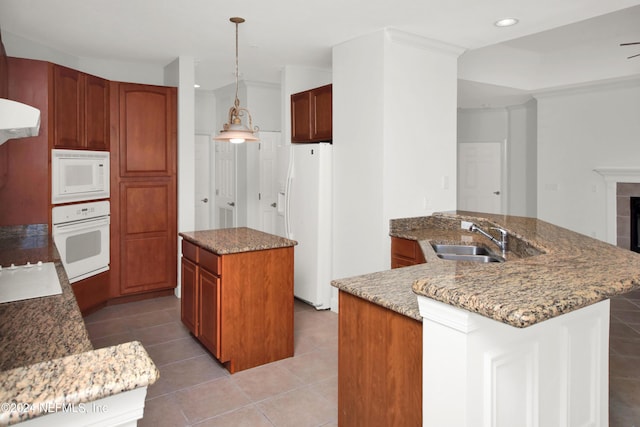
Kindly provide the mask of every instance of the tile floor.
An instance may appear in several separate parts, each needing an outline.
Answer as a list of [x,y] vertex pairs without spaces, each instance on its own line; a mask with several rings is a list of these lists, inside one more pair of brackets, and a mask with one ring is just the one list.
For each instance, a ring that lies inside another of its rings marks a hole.
[[[328,311],[316,311],[306,304],[296,301],[295,310],[295,357],[230,375],[189,334],[179,321],[179,300],[173,296],[156,299],[108,307],[88,316],[85,320],[93,344],[97,348],[134,340],[141,341],[160,370],[161,379],[149,388],[144,417],[138,426],[254,426],[337,426],[337,315]],[[611,300],[610,361],[610,427],[640,427],[640,290]]]
[[337,426],[337,340],[338,322],[337,315],[329,311],[318,311],[297,300],[295,306],[295,356],[290,358],[230,375],[189,333],[180,321],[180,300],[171,296],[107,307],[86,317],[85,322],[94,347],[98,348],[135,340],[141,341],[160,371],[160,379],[148,389],[144,418],[139,422],[138,426],[223,426],[236,427]]
[[610,399],[609,403],[610,427],[640,427],[640,290],[639,290],[611,300],[610,339],[610,355],[609,366],[610,378],[609,382],[610,388],[609,393]]

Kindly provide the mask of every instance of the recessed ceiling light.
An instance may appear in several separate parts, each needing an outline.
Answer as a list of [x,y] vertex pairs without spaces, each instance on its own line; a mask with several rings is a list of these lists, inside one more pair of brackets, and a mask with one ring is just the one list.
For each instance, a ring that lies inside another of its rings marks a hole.
[[198,84],[194,84],[194,88],[200,88],[200,85]]
[[494,25],[498,27],[505,27],[512,26],[518,23],[519,21],[518,19],[514,18],[505,18],[495,22]]

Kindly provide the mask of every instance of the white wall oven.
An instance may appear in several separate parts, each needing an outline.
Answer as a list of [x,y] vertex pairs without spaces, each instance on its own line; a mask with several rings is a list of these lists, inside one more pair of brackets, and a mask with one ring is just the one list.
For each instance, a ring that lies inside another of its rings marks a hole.
[[109,152],[100,151],[53,149],[51,162],[52,182],[52,204],[58,204],[93,200],[106,199],[110,197],[110,176],[109,172],[110,164]]
[[70,282],[73,283],[108,270],[110,260],[109,245],[110,211],[110,201],[99,201],[97,202],[83,203],[70,205],[56,206],[52,208],[52,235],[59,252]]

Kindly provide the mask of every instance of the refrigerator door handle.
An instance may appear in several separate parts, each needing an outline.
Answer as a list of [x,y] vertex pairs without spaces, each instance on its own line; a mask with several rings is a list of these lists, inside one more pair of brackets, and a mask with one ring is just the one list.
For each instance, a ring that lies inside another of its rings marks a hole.
[[290,196],[293,176],[293,158],[294,154],[293,145],[290,145],[289,161],[285,186],[285,217],[284,215],[285,223],[285,231],[286,237],[292,239],[291,235],[290,214]]

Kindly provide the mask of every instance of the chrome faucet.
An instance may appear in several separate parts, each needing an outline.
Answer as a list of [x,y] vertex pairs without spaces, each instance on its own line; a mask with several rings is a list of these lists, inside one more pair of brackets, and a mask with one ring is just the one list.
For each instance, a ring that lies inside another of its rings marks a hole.
[[499,240],[494,237],[490,234],[481,229],[472,223],[470,227],[469,226],[469,231],[474,232],[478,232],[483,235],[489,239],[498,246],[501,250],[503,255],[507,250],[507,242],[508,234],[507,230],[497,227],[492,227],[490,228],[500,232],[500,238]]

